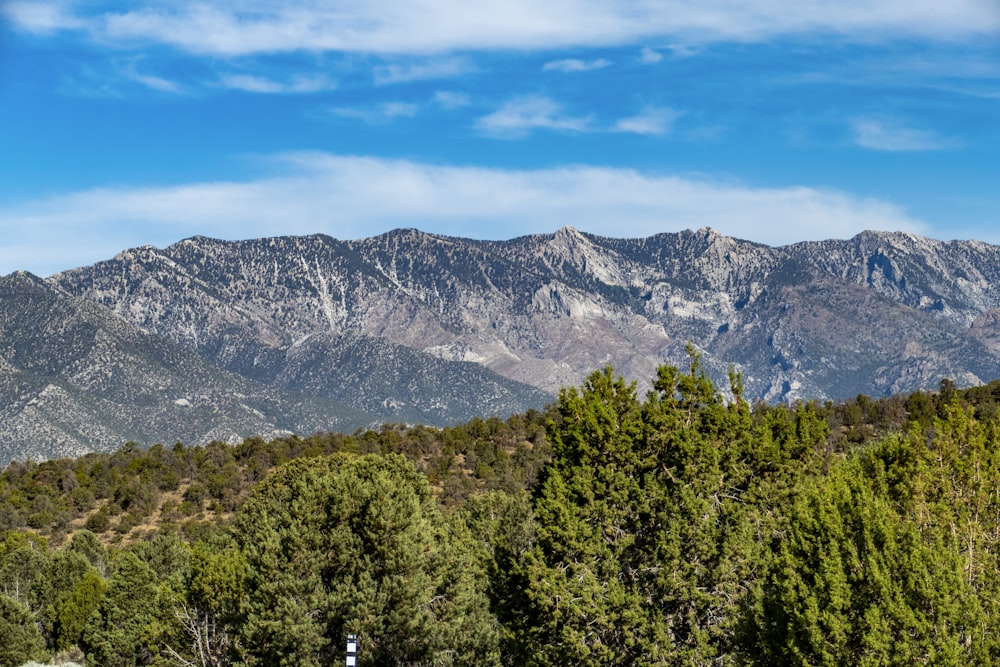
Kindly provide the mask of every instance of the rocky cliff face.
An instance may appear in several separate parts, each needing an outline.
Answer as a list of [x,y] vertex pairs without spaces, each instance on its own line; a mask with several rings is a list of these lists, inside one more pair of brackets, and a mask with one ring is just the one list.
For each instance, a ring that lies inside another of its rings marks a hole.
[[371,416],[341,403],[298,392],[287,392],[219,369],[186,348],[143,331],[99,305],[67,295],[36,277],[22,273],[0,278],[0,462],[18,458],[54,458],[116,448],[128,441],[147,443],[232,441],[257,432],[270,436],[315,430],[318,424],[327,423],[333,428],[352,429],[372,422]]
[[476,241],[401,230],[365,240],[341,241],[321,235],[228,242],[196,237],[161,250],[150,247],[129,250],[108,261],[53,276],[49,284],[65,296],[98,306],[146,335],[161,338],[210,365],[263,387],[345,403],[374,419],[448,423],[479,414],[503,414],[545,404],[561,386],[578,383],[588,372],[608,364],[643,384],[665,360],[683,365],[688,342],[700,350],[709,369],[722,381],[730,366],[743,373],[748,397],[777,401],[886,393],[936,387],[943,376],[966,385],[1000,377],[1000,248],[977,242],[939,242],[904,234],[867,232],[852,239],[774,248],[723,236],[709,229],[635,239],[598,238],[567,227],[555,233],[501,241]]
[[798,244],[786,248],[789,253],[799,255],[828,274],[849,282],[866,287],[897,302],[966,327],[1000,302],[1000,248],[977,241],[938,241],[900,232],[864,232],[850,240]]

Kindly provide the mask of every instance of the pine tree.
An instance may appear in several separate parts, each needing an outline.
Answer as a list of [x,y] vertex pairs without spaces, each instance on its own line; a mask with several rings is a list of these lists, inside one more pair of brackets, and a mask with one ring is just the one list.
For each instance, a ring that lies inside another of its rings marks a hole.
[[[977,537],[962,535],[959,529],[973,527],[962,518],[967,511],[968,482],[980,474],[994,476],[997,471],[979,467],[976,476],[964,477],[976,455],[971,438],[977,429],[966,414],[938,421],[938,432],[930,448],[918,428],[903,436],[893,436],[859,451],[832,469],[829,474],[804,485],[791,510],[779,553],[759,591],[754,623],[755,633],[743,650],[748,663],[764,665],[990,665],[997,659],[995,602],[978,590],[970,559]],[[988,567],[995,574],[995,557]]]
[[116,565],[116,569],[101,600],[96,613],[92,615],[84,630],[81,645],[87,656],[87,662],[109,667],[132,667],[150,663],[159,649],[155,636],[158,605],[158,593],[155,574],[148,565],[132,552],[125,552]]
[[280,469],[259,486],[236,520],[235,534],[247,564],[245,618],[241,631],[250,664],[307,665],[331,664],[342,659],[343,641],[349,632],[358,635],[361,665],[445,664],[468,665],[496,662],[496,634],[487,615],[483,577],[476,577],[477,562],[473,551],[464,545],[463,528],[447,523],[436,508],[426,479],[402,456],[339,456],[295,461]]
[[756,420],[742,397],[740,377],[731,374],[732,400],[725,400],[705,374],[693,350],[688,370],[662,366],[644,403],[637,399],[634,387],[608,369],[589,376],[579,391],[572,387],[559,394],[558,418],[549,425],[554,459],[543,471],[534,493],[532,530],[528,547],[499,551],[494,600],[505,629],[506,645],[521,662],[536,665],[679,665],[731,663],[736,623],[756,575],[769,558],[769,543],[793,484],[809,468],[826,433],[821,419],[810,409],[782,413],[783,421]]
[[189,561],[183,586],[171,592],[165,600],[165,607],[173,623],[168,636],[164,637],[165,652],[178,663],[203,667],[228,665],[239,659],[235,633],[243,605],[244,586],[247,574],[245,560],[232,537],[224,533],[206,541],[199,541],[191,548]]
[[31,660],[45,660],[45,649],[43,637],[35,619],[27,607],[6,595],[0,594],[0,667],[17,667]]

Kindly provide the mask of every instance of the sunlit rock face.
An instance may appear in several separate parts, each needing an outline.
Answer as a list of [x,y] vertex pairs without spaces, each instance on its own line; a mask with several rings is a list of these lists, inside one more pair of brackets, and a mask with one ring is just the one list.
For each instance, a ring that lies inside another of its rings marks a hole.
[[[354,411],[342,424],[387,421],[452,423],[477,415],[505,414],[544,405],[564,386],[575,384],[593,370],[610,364],[645,391],[661,362],[685,366],[690,343],[723,388],[730,367],[743,374],[747,398],[780,401],[871,395],[936,387],[943,376],[967,385],[1000,377],[1000,250],[980,242],[941,242],[901,233],[866,232],[852,239],[799,244],[777,248],[726,237],[708,228],[630,240],[596,237],[566,226],[555,233],[500,241],[479,241],[401,230],[368,239],[345,242],[321,235],[228,242],[196,237],[163,249],[145,247],[128,250],[110,260],[33,282],[82,309],[83,304],[115,324],[108,330],[155,339],[213,369],[283,396],[296,395]],[[41,386],[24,396],[65,403],[75,390],[101,398],[115,385],[106,364],[118,355],[114,335],[93,338],[93,351],[68,385]],[[192,410],[202,394],[191,387],[161,397],[170,410]],[[9,377],[25,370],[0,350],[0,374]],[[48,422],[27,408],[17,413],[20,424]],[[332,420],[316,428],[335,428],[342,422]],[[302,428],[298,421],[272,429]]]

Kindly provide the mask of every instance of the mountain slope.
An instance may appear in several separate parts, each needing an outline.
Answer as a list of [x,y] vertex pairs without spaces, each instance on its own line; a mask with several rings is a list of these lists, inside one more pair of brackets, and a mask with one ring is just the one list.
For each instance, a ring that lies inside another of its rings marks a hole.
[[[442,340],[441,325],[422,299],[397,289],[390,276],[364,262],[350,246],[325,236],[226,243],[203,238],[189,239],[162,251],[147,246],[124,252],[112,260],[53,277],[62,288],[106,306],[145,329],[191,349],[213,364],[264,383],[344,401],[383,420],[448,424],[483,415],[506,415],[547,404],[553,396],[533,386],[507,378],[482,366],[462,363],[409,346],[406,342]],[[405,330],[406,336],[384,336],[388,329]]]
[[[195,237],[161,250],[145,247],[123,252],[113,260],[53,276],[52,281],[66,291],[101,304],[147,330],[190,348],[214,364],[269,384],[353,401],[355,407],[369,411],[378,407],[431,421],[458,413],[427,406],[429,396],[473,408],[482,397],[497,397],[480,411],[515,411],[580,380],[591,370],[610,363],[627,376],[644,382],[664,360],[683,364],[687,342],[694,343],[719,379],[731,365],[744,374],[749,397],[780,400],[888,393],[935,386],[943,376],[968,385],[1000,376],[996,345],[1000,315],[1000,250],[978,242],[942,243],[908,235],[867,232],[852,239],[775,248],[727,237],[707,229],[635,239],[611,239],[585,234],[568,226],[554,233],[500,241],[477,241],[402,230],[352,242],[319,235],[227,242]],[[401,369],[430,364],[432,357],[443,365],[412,373]],[[389,357],[395,360],[372,373],[373,363]],[[475,380],[468,374],[477,367],[488,374]],[[317,380],[339,374],[345,382]]]
[[70,296],[30,274],[20,273],[0,278],[0,459],[75,456],[88,451],[113,449],[130,440],[148,444],[159,441],[206,442],[213,439],[231,441],[256,434],[272,436],[294,432],[311,432],[320,428],[349,430],[373,423],[374,417],[332,400],[273,388],[215,367],[187,349],[144,332],[99,305]]
[[939,241],[901,232],[874,232],[868,231],[848,240],[805,243],[789,246],[787,251],[804,256],[811,263],[831,275],[868,288],[913,308],[927,311],[961,325],[969,326],[977,317],[1000,304],[1000,247],[977,241]]

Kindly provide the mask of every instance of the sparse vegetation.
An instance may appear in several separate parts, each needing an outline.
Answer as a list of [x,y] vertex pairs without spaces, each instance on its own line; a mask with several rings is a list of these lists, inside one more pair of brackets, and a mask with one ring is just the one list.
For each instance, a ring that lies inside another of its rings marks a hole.
[[663,367],[645,400],[610,369],[592,374],[580,388],[564,390],[551,409],[501,419],[477,419],[449,429],[389,425],[375,431],[245,441],[239,445],[124,447],[115,452],[39,463],[13,462],[0,477],[0,667],[52,658],[104,665],[340,664],[343,634],[359,633],[362,665],[576,665],[991,664],[1000,658],[1000,641],[992,630],[1000,621],[1000,418],[1000,382],[963,390],[944,380],[937,392],[787,406],[747,405],[733,376],[730,402],[707,379],[696,356],[687,370]]

